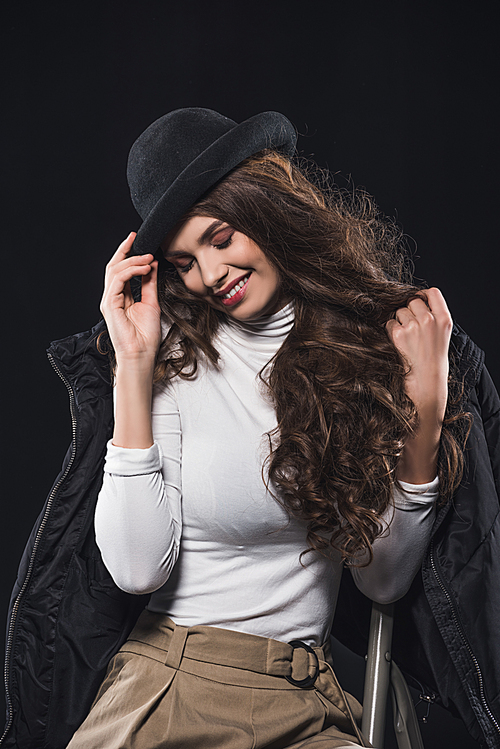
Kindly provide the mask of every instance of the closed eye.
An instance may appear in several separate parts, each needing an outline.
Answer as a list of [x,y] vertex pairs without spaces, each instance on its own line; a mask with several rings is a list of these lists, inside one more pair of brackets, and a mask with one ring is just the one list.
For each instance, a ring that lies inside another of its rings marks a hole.
[[178,255],[170,257],[166,256],[167,262],[171,263],[178,272],[184,273],[190,270],[195,260],[193,257],[189,258],[189,255]]
[[229,236],[223,241],[218,243],[212,242],[212,246],[216,248],[216,249],[223,250],[229,247],[232,241],[233,237],[234,231],[229,234]]
[[179,272],[184,273],[188,272],[192,267],[194,262],[193,258],[190,262],[185,265],[177,265],[177,268]]
[[[185,274],[191,269],[195,261],[195,258],[193,258],[183,266],[182,261],[182,257],[176,255],[174,263],[173,258],[170,260],[175,266],[179,273]],[[212,246],[219,250],[223,250],[228,248],[232,242],[234,231],[234,229],[224,241],[216,243],[212,241]],[[168,256],[166,260],[169,260]],[[219,234],[222,232],[218,232]]]

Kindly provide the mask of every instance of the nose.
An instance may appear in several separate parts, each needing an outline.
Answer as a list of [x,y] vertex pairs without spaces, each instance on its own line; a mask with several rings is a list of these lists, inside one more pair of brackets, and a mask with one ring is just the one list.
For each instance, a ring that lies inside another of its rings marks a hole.
[[228,266],[222,262],[220,255],[220,251],[215,248],[207,248],[208,251],[198,258],[198,262],[203,283],[206,287],[216,290],[222,286],[224,280],[227,276],[229,271]]

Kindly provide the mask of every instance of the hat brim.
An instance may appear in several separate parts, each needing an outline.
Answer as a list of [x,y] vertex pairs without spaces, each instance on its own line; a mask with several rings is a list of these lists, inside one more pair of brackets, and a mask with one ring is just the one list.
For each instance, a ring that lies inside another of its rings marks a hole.
[[289,155],[294,154],[297,137],[295,129],[288,119],[278,112],[265,112],[254,116],[236,126],[217,139],[183,170],[158,201],[144,220],[138,231],[130,255],[155,254],[166,235],[180,220],[190,207],[221,179],[248,157],[264,149],[274,149]]

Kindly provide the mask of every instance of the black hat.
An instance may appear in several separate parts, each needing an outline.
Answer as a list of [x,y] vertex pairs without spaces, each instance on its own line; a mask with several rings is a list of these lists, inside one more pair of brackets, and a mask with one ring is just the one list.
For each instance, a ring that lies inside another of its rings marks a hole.
[[270,148],[292,155],[295,149],[296,131],[288,119],[280,113],[271,111],[258,114],[239,124],[210,109],[198,108],[184,108],[170,112],[152,123],[133,144],[128,159],[127,176],[133,203],[143,221],[135,239],[131,254],[155,253],[165,237],[191,206],[208,190],[246,158],[264,149]]

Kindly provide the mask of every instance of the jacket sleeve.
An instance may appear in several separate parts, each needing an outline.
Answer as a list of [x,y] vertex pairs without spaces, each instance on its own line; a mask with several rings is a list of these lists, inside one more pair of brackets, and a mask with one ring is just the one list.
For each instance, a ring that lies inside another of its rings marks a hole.
[[154,445],[147,449],[131,449],[118,447],[108,443],[103,484],[98,498],[95,515],[96,538],[104,563],[117,586],[128,593],[139,594],[150,593],[162,586],[170,575],[178,556],[182,526],[181,503],[181,447],[180,418],[175,398],[165,387],[155,393],[152,413]]
[[[401,488],[394,486],[394,506],[389,507],[382,519],[383,531],[373,544],[373,561],[366,567],[350,567],[356,585],[367,597],[379,603],[386,604],[394,602],[406,594],[420,566],[430,539],[436,512],[435,505],[438,495],[438,477],[432,483],[417,485],[400,482]],[[364,552],[359,561],[367,559],[368,555]]]

